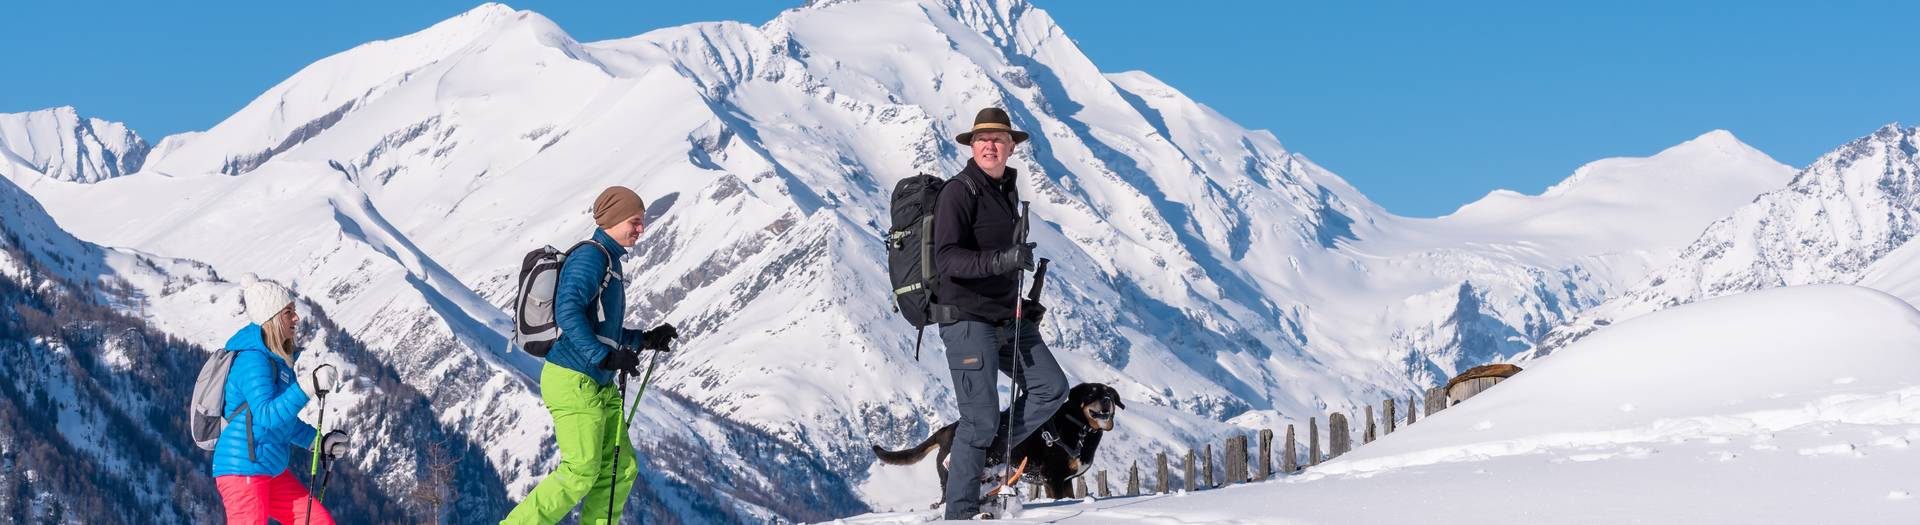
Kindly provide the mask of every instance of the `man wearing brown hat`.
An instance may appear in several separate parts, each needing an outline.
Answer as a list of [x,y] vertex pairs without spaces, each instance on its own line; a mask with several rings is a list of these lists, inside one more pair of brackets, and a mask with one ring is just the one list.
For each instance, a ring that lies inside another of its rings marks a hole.
[[[946,519],[971,519],[980,512],[981,484],[974,482],[985,470],[989,454],[998,459],[1004,456],[1003,443],[995,444],[1003,420],[1012,420],[1006,437],[1016,444],[1028,437],[1063,404],[1068,386],[1063,372],[1044,343],[1037,325],[1045,309],[1030,301],[1020,307],[1024,323],[1013,323],[1021,273],[1034,269],[1033,243],[1022,243],[1016,170],[1005,165],[1015,146],[1029,138],[1027,133],[1012,128],[1008,114],[997,107],[980,110],[971,129],[955,138],[972,149],[972,159],[942,189],[935,208],[933,242],[936,271],[946,278],[934,293],[942,307],[950,308],[956,321],[940,325],[961,417],[954,434],[946,496]],[[1006,373],[1027,393],[1014,399],[1010,419],[999,416],[997,389],[998,373]]]
[[623,328],[625,290],[621,260],[637,242],[644,228],[644,205],[632,190],[619,186],[607,188],[595,199],[591,211],[597,227],[590,240],[570,252],[563,263],[556,287],[554,315],[562,334],[547,354],[540,378],[542,397],[553,418],[555,435],[561,454],[561,465],[543,480],[501,523],[549,525],[558,522],[585,499],[579,523],[616,523],[638,470],[636,461],[618,462],[619,472],[614,471],[617,456],[634,457],[625,426],[621,424],[621,402],[617,385],[612,384],[614,372],[634,372],[639,363],[637,349],[667,350],[678,332],[669,323],[648,331]]

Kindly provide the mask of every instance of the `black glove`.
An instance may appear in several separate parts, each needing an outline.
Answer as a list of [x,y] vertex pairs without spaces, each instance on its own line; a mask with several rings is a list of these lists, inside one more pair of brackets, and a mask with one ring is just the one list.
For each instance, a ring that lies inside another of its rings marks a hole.
[[670,342],[678,337],[677,329],[670,324],[663,324],[650,330],[643,332],[642,336],[644,349],[659,351],[670,351]]
[[348,435],[344,432],[336,429],[328,432],[323,437],[318,451],[330,459],[341,457],[348,451],[349,441]]
[[1041,321],[1047,309],[1037,301],[1023,298],[1021,301],[1021,316],[1024,321],[1032,323],[1037,323]]
[[1033,250],[1037,243],[1024,243],[1005,249],[994,254],[989,266],[990,273],[994,275],[1003,275],[1018,270],[1032,271],[1035,267]]
[[606,370],[615,371],[623,371],[634,374],[640,362],[637,352],[623,349],[615,348],[600,362],[599,367]]

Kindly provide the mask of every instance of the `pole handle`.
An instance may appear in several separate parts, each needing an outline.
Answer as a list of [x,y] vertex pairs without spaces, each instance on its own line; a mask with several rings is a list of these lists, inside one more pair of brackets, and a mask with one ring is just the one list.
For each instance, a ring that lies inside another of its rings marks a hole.
[[1050,259],[1046,258],[1039,258],[1033,278],[1033,282],[1028,294],[1028,300],[1038,301],[1043,290]]
[[323,398],[334,390],[332,388],[320,388],[321,383],[322,371],[331,380],[325,383],[332,386],[337,386],[339,377],[337,368],[330,363],[323,363],[316,366],[310,373],[317,396]]

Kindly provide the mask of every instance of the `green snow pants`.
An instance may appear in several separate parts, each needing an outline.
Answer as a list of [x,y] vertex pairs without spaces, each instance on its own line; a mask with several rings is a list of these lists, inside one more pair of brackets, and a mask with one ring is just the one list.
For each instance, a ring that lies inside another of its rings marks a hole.
[[[598,385],[588,376],[547,362],[541,372],[542,397],[554,420],[555,434],[561,456],[561,465],[537,485],[534,489],[501,523],[505,525],[551,525],[559,521],[584,500],[579,523],[594,525],[616,523],[638,472],[630,441],[623,425],[618,385]],[[620,470],[617,476],[612,473],[616,445],[620,453]],[[614,497],[613,518],[607,517],[608,497]]]

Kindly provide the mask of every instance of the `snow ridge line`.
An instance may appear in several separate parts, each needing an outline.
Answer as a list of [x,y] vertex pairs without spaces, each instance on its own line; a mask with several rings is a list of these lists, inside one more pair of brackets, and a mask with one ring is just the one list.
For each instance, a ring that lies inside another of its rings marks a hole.
[[[1432,449],[1380,457],[1345,461],[1337,460],[1314,467],[1299,476],[1284,478],[1283,482],[1309,482],[1332,476],[1363,477],[1408,467],[1487,460],[1493,458],[1615,446],[1762,435],[1818,424],[1846,424],[1879,426],[1920,424],[1920,385],[1883,393],[1853,393],[1829,395],[1806,403],[1797,408],[1764,410],[1733,414],[1657,419],[1642,427],[1604,431],[1558,433]],[[1622,454],[1645,450],[1637,447],[1622,447]]]

